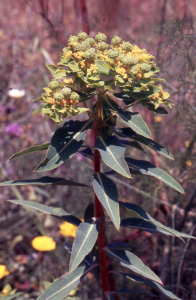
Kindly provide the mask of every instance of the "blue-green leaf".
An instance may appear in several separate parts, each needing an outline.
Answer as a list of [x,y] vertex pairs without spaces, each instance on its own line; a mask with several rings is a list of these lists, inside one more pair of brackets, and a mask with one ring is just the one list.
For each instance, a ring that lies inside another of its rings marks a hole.
[[91,128],[92,124],[92,120],[83,121],[77,122],[73,125],[69,126],[69,122],[65,124],[67,125],[56,130],[52,138],[46,157],[43,162],[41,162],[35,170],[35,171],[39,172],[46,171],[54,169],[59,166],[74,155],[78,151],[82,145],[84,141],[86,135],[86,131]]
[[161,285],[160,284],[149,279],[144,278],[140,276],[134,274],[130,274],[117,272],[112,272],[120,275],[121,275],[135,282],[140,282],[138,283],[146,284],[156,290],[157,290],[169,298],[175,300],[182,300],[176,296],[171,292],[167,290]]
[[105,292],[104,295],[105,296],[105,300],[115,300],[111,293],[109,292]]
[[7,181],[0,184],[0,186],[21,185],[38,185],[42,186],[49,185],[62,185],[75,186],[79,186],[88,187],[88,186],[81,183],[76,183],[78,182],[70,181],[62,178],[58,178],[47,176],[45,176],[37,179],[21,180],[17,180]]
[[126,124],[136,132],[141,135],[151,139],[150,131],[149,130],[146,124],[139,113],[126,111],[119,107],[119,105],[114,101],[110,99],[106,96],[103,98],[102,96],[102,99],[105,99],[104,104],[104,109],[109,109],[118,114]]
[[99,172],[98,173],[94,173],[93,178],[93,184],[94,190],[98,198],[104,207],[111,219],[117,229],[118,230],[119,230],[120,222],[119,208],[118,197],[118,193],[117,188],[114,182],[103,174]]
[[97,239],[99,230],[99,219],[97,218],[92,218],[82,223],[81,223],[77,229],[76,232],[76,236],[73,244],[71,257],[70,262],[70,272],[73,272],[83,260],[87,254],[91,251]]
[[[156,226],[155,230],[167,235],[172,235],[177,237],[181,239],[184,237],[196,239],[196,238],[190,235],[183,233],[177,231],[164,225],[157,221],[152,217],[145,211],[140,207],[135,204],[125,202],[121,202],[121,200],[119,203],[122,208],[123,206],[126,210],[135,214],[144,220],[144,221],[149,222],[155,225]],[[161,228],[162,230],[160,231],[157,227]],[[153,229],[152,226],[151,228]]]
[[124,158],[124,153],[126,148],[116,140],[101,136],[97,136],[95,143],[95,148],[98,149],[105,164],[109,166],[109,167],[122,175],[126,177],[131,178],[128,166]]
[[33,146],[23,150],[12,155],[8,160],[9,162],[12,159],[28,154],[36,152],[41,150],[45,150],[48,149],[49,145],[50,147],[50,143],[43,143],[45,144]]
[[39,296],[37,300],[59,300],[63,299],[67,296],[68,296],[71,291],[77,286],[86,274],[94,268],[98,264],[95,264],[89,267],[80,267],[76,269],[71,273],[66,273],[56,280]]
[[169,186],[181,193],[184,194],[184,191],[179,183],[170,175],[166,172],[147,161],[140,160],[136,160],[131,158],[125,158],[126,162],[127,162],[128,166],[136,169],[143,175],[152,176],[160,180]]
[[78,227],[81,222],[81,220],[74,216],[68,213],[62,209],[61,208],[51,207],[38,203],[33,201],[19,200],[7,200],[12,203],[21,205],[26,206],[33,209],[40,211],[44,213],[49,214],[53,216],[58,217]]
[[133,271],[134,272],[139,274],[145,277],[160,283],[162,284],[162,282],[160,278],[148,267],[135,255],[132,253],[126,250],[114,250],[110,248],[104,247],[105,251],[111,256],[114,257],[120,261],[121,265]]
[[122,137],[130,138],[135,140],[149,147],[157,152],[162,155],[168,158],[173,160],[174,158],[170,152],[165,148],[161,145],[151,139],[150,139],[138,134],[135,132],[130,128],[117,128],[115,127],[113,128],[116,134],[121,136]]

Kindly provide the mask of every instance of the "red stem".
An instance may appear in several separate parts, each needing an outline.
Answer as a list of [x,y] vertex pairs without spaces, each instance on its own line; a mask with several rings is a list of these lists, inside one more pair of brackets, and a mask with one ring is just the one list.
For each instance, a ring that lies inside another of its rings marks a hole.
[[[102,286],[103,300],[105,299],[104,294],[104,292],[109,291],[109,284],[107,270],[107,263],[106,254],[104,250],[103,249],[105,246],[104,224],[103,221],[103,213],[102,206],[99,200],[95,194],[95,216],[100,219],[99,220],[100,224],[100,228],[98,236],[98,251],[99,255],[100,271],[100,275],[102,283]],[[100,135],[101,125],[102,104],[101,99],[98,95],[97,111],[96,113],[97,119],[94,124],[95,125],[94,136],[94,143],[95,141],[96,136]],[[94,149],[94,172],[100,172],[100,155],[98,150]]]

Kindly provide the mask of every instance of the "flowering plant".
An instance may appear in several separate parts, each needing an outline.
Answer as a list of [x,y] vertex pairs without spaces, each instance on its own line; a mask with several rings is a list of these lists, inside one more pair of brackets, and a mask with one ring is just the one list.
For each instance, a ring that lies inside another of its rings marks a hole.
[[[134,254],[128,250],[129,245],[118,242],[106,245],[104,227],[111,225],[104,222],[104,209],[118,231],[121,226],[129,228],[140,228],[151,233],[158,232],[180,238],[192,236],[181,233],[166,226],[157,221],[136,204],[120,201],[116,185],[109,176],[113,174],[119,174],[130,179],[136,174],[155,177],[179,192],[185,193],[179,183],[164,171],[147,161],[124,156],[126,147],[133,147],[140,149],[142,144],[173,160],[171,153],[164,147],[152,140],[149,129],[139,113],[130,111],[130,107],[140,104],[157,114],[168,114],[166,108],[159,105],[172,106],[168,93],[163,92],[161,85],[155,83],[164,80],[154,76],[159,70],[154,61],[154,57],[145,50],[128,42],[124,42],[117,36],[113,37],[109,47],[105,34],[97,33],[95,40],[82,31],[76,36],[71,36],[68,41],[68,47],[64,48],[58,64],[47,66],[55,77],[45,89],[45,94],[34,100],[42,102],[34,113],[40,112],[60,125],[54,133],[50,142],[44,144],[31,147],[13,155],[10,159],[45,149],[47,149],[46,157],[37,167],[35,171],[39,172],[53,170],[69,159],[77,152],[91,159],[94,164],[94,172],[92,179],[95,196],[94,205],[88,204],[83,221],[59,208],[49,207],[45,205],[31,201],[21,201],[9,200],[14,203],[24,205],[55,216],[79,228],[74,233],[75,238],[73,244],[66,246],[71,255],[69,270],[46,289],[38,299],[64,299],[76,287],[85,275],[96,267],[99,267],[103,299],[114,299],[113,294],[124,291],[122,290],[110,291],[108,278],[107,255],[118,260],[122,266],[133,272],[131,273],[123,273],[118,270],[113,272],[130,280],[145,284],[162,293],[171,299],[180,299],[164,288],[160,278]],[[84,184],[64,179],[45,176],[35,180],[22,180],[5,182],[0,185],[22,185],[26,184],[49,185],[64,185],[90,187]],[[88,130],[92,130],[94,136],[93,147],[89,146],[81,150]],[[65,118],[78,115],[85,112],[89,116],[84,120],[65,120]],[[120,220],[120,208],[137,216]],[[101,159],[111,170],[104,173],[100,171],[100,165]],[[118,127],[118,116],[124,123],[124,127]],[[94,259],[95,247],[98,255]],[[131,289],[125,292],[133,292]]]

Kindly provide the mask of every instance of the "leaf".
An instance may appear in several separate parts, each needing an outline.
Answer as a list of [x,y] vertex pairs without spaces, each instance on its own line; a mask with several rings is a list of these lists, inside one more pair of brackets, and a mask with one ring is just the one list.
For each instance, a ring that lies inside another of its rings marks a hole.
[[77,229],[76,232],[76,236],[73,244],[71,257],[70,262],[70,272],[73,272],[83,260],[87,254],[91,251],[97,239],[99,230],[99,218],[93,218],[81,223]]
[[131,97],[136,100],[143,100],[149,98],[151,98],[155,93],[155,91],[146,91],[134,92],[130,90],[126,89],[125,88],[125,92]]
[[121,275],[135,282],[137,282],[141,283],[146,284],[156,290],[160,292],[169,298],[175,300],[182,300],[176,296],[171,292],[167,290],[161,285],[160,284],[149,279],[144,278],[140,276],[133,274],[131,274],[116,272],[117,271],[111,273],[117,273],[115,274]]
[[93,218],[95,213],[95,210],[94,203],[89,203],[86,208],[84,214],[84,221],[88,221],[86,220]]
[[98,173],[94,173],[93,178],[93,184],[94,190],[98,198],[104,207],[111,219],[117,229],[118,230],[119,230],[120,224],[119,205],[118,200],[118,191],[115,183],[110,179],[103,174],[99,172]]
[[146,124],[142,118],[139,113],[135,113],[127,111],[124,110],[119,107],[117,103],[107,97],[105,97],[105,98],[107,102],[106,107],[103,107],[108,109],[110,109],[115,112],[117,112],[124,122],[135,131],[143,136],[144,136],[151,139],[150,131],[149,130]]
[[68,123],[66,127],[62,127],[56,130],[52,138],[46,157],[43,162],[41,162],[35,170],[35,171],[39,172],[51,170],[59,166],[63,163],[70,158],[79,150],[83,143],[86,135],[86,130],[90,129],[92,125],[92,120],[88,120],[86,121],[76,122],[73,126],[69,126],[69,124]]
[[49,145],[50,147],[50,143],[43,143],[45,144],[33,146],[23,150],[12,155],[8,160],[9,161],[15,158],[28,154],[36,152],[41,150],[45,150],[48,149]]
[[131,177],[126,161],[125,163],[124,154],[126,148],[116,140],[101,136],[97,136],[95,143],[95,148],[98,149],[105,164],[109,166],[109,167],[122,175],[126,177],[131,178]]
[[34,99],[33,102],[38,101],[43,101],[43,98],[41,97]]
[[38,300],[60,300],[64,298],[69,295],[69,294],[80,282],[86,274],[94,268],[98,264],[95,264],[89,267],[80,267],[75,270],[71,273],[66,273],[52,283],[37,299]]
[[168,158],[173,160],[174,159],[171,153],[165,148],[161,145],[151,139],[149,139],[140,135],[135,132],[130,128],[115,128],[115,127],[113,128],[115,132],[116,133],[122,136],[133,139],[147,146],[156,151],[160,154]]
[[41,103],[34,111],[32,114],[32,116],[37,113],[42,111],[42,109],[46,107],[48,104],[49,103]]
[[125,158],[126,162],[127,162],[128,166],[135,168],[138,170],[139,170],[140,174],[146,175],[148,176],[152,176],[160,180],[169,186],[181,193],[184,194],[184,191],[179,183],[170,175],[166,172],[147,161],[140,160],[136,160],[131,158]]
[[2,297],[0,297],[1,300],[11,300],[17,297],[22,295],[24,293],[21,292],[19,292],[13,295],[6,296]]
[[92,160],[94,159],[94,155],[91,148],[89,147],[88,147],[83,150],[79,151],[79,153],[88,158]]
[[[92,264],[91,260],[90,255],[86,255],[83,261],[81,262],[83,263],[87,266],[90,266]],[[71,254],[72,250],[72,244],[70,244],[66,242],[64,244],[65,249]]]
[[69,223],[74,224],[72,225],[78,226],[81,222],[81,220],[74,216],[68,213],[62,209],[61,208],[51,207],[38,203],[33,201],[19,200],[7,200],[10,202],[16,204],[23,205],[50,215],[61,218]]
[[155,225],[142,219],[138,218],[129,218],[121,221],[121,226],[127,227],[130,228],[138,228],[146,231],[150,233],[161,233],[167,235],[173,235],[170,232],[163,229],[162,228]]
[[163,233],[167,235],[172,235],[182,239],[181,237],[184,237],[196,239],[196,238],[190,235],[179,232],[162,224],[158,221],[157,221],[152,217],[145,211],[140,207],[135,204],[124,202],[119,201],[120,206],[124,208],[129,212],[131,212],[135,214],[144,220],[153,224],[157,227],[161,228],[165,231],[167,231],[167,233],[166,233],[162,231],[160,232]]
[[56,74],[55,73],[58,68],[58,66],[50,64],[46,65],[46,66],[52,74]]
[[148,267],[135,255],[129,251],[125,250],[114,250],[110,248],[105,247],[103,248],[110,256],[114,257],[119,260],[122,266],[126,267],[134,272],[139,274],[145,277],[153,280],[158,282],[162,284],[162,282],[160,278]]
[[74,72],[78,72],[81,71],[81,68],[80,68],[78,63],[76,61],[72,60],[72,61],[68,63],[68,67]]
[[95,60],[95,64],[97,65],[98,69],[97,71],[99,75],[107,76],[111,76],[116,74],[115,71],[112,70],[110,65],[104,61],[99,60]]
[[87,185],[79,183],[72,181],[67,180],[62,178],[58,178],[47,176],[45,176],[37,179],[23,180],[7,181],[0,184],[0,186],[18,185],[39,185],[43,186],[48,185],[62,185],[75,186],[79,186],[88,187]]
[[107,94],[111,99],[116,100],[120,100],[127,105],[131,104],[136,101],[136,100],[132,98],[124,92],[116,93],[111,94],[107,92]]
[[104,292],[105,300],[115,300],[111,293],[109,292]]

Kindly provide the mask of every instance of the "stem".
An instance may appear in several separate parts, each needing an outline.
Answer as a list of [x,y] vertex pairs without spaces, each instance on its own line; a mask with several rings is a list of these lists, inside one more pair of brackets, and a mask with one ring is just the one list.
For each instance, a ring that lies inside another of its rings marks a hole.
[[[98,236],[98,251],[99,255],[100,271],[100,275],[102,283],[102,290],[103,300],[105,299],[104,294],[104,292],[109,291],[109,286],[107,270],[107,263],[106,254],[104,250],[103,249],[105,246],[104,225],[102,205],[96,195],[95,196],[95,216],[100,219],[99,220],[100,224],[100,228]],[[95,125],[95,129],[93,138],[95,144],[95,140],[98,135],[100,135],[101,127],[102,106],[101,98],[102,97],[98,96],[97,108]],[[98,150],[94,148],[94,172],[100,172],[100,155]]]

